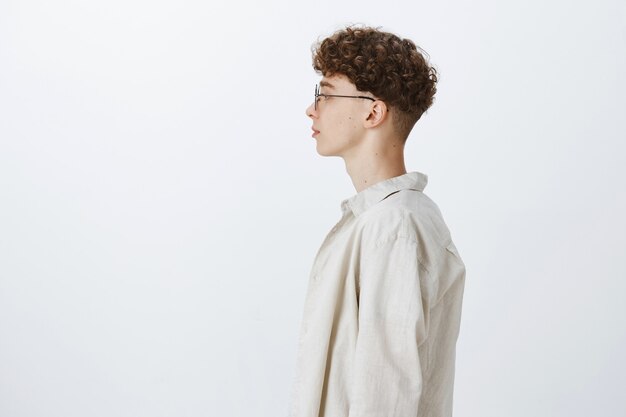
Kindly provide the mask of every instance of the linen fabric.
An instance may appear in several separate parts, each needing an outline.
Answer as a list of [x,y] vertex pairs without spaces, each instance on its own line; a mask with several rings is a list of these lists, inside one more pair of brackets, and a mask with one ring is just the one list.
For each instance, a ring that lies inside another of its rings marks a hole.
[[290,395],[289,417],[450,417],[452,412],[456,344],[459,333],[465,277],[465,267],[437,205],[423,191],[429,178],[419,171],[409,173],[374,184],[341,203],[342,217],[325,238],[315,258],[309,279],[301,323],[295,376]]

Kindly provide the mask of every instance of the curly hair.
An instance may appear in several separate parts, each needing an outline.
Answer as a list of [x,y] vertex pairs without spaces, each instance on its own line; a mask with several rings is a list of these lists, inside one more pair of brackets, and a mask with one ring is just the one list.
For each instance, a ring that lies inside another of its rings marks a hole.
[[338,31],[312,47],[314,70],[324,76],[331,76],[335,74],[343,74],[354,84],[359,91],[368,91],[388,105],[391,111],[396,110],[393,119],[397,131],[406,139],[414,125],[432,104],[436,92],[437,70],[429,65],[414,43],[408,39],[403,39],[393,34],[370,27],[348,27]]

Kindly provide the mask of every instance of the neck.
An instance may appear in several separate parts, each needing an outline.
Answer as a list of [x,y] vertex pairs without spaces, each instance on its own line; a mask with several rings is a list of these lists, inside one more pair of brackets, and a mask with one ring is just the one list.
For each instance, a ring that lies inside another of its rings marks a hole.
[[384,180],[402,175],[407,173],[404,161],[404,145],[399,141],[387,141],[376,140],[365,142],[362,147],[353,154],[348,156],[343,156],[347,171],[350,177],[357,193],[370,186]]

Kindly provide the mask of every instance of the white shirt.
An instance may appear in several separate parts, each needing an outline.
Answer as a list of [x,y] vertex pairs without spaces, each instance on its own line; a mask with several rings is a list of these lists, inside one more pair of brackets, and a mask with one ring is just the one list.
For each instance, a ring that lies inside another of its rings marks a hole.
[[465,278],[465,267],[451,239],[450,233],[436,204],[422,192],[427,183],[427,176],[419,172],[412,172],[372,185],[341,203],[342,217],[326,237],[315,259],[309,280],[300,332],[296,372],[290,399],[289,417],[429,417],[452,416],[452,408],[456,342],[458,338]]

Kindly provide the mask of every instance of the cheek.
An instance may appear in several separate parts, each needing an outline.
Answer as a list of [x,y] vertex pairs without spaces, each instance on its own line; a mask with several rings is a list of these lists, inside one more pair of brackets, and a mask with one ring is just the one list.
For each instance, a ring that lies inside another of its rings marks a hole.
[[359,125],[358,120],[354,113],[347,113],[349,114],[344,114],[342,118],[338,121],[340,125],[340,130],[347,140],[352,141],[356,139],[354,138],[359,136]]
[[348,116],[348,119],[346,123],[348,125],[352,128],[354,129],[358,127],[358,124],[356,120],[353,116]]
[[332,120],[333,125],[337,127],[342,130],[351,130],[357,128],[358,124],[356,118],[353,114],[345,112],[347,113],[337,113],[333,115]]

